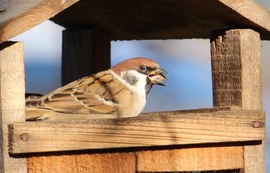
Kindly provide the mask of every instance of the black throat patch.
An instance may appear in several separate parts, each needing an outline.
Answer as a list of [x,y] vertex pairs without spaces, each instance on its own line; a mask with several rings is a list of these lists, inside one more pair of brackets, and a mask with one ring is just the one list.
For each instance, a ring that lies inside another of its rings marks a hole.
[[123,77],[123,79],[129,83],[129,84],[134,86],[138,81],[138,78],[136,76],[125,74]]

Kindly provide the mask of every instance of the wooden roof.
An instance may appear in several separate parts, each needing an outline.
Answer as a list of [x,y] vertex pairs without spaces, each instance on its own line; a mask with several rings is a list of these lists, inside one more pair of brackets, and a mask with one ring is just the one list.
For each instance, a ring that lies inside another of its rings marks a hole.
[[52,17],[53,21],[68,28],[80,28],[99,27],[108,30],[111,34],[112,40],[150,39],[172,39],[195,38],[209,38],[209,32],[213,30],[235,28],[251,28],[257,31],[261,34],[262,39],[270,40],[270,12],[257,4],[251,0],[243,0],[239,1],[231,0],[140,0],[133,1],[127,0],[81,0],[77,2],[79,0],[9,0],[0,3],[0,43],[5,41],[26,31]]
[[270,40],[270,12],[257,4],[251,0],[243,0],[239,1],[231,0],[149,0],[138,0],[134,1],[126,0],[81,0],[71,7],[52,18],[53,21],[68,28],[79,28],[100,27],[108,30],[111,34],[112,40],[150,39],[172,39],[195,38],[209,38],[209,31],[230,28],[251,28],[257,31],[261,34],[262,39]]

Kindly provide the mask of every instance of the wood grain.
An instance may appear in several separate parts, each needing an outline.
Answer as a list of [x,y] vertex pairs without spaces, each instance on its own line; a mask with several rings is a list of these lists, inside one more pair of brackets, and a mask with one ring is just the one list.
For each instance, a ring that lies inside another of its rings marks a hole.
[[[261,74],[260,51],[260,37],[258,33],[249,29],[237,29],[235,30],[221,31],[214,32],[211,37],[211,49],[213,85],[214,103],[214,107],[232,106],[236,106],[243,110],[262,110],[262,92],[261,94],[262,87]],[[264,151],[264,140],[261,145],[253,146],[244,146],[244,154],[245,164],[244,169],[246,173],[251,173],[258,172],[263,173],[265,172]],[[238,3],[234,3],[231,5],[239,5]],[[254,13],[249,10],[248,13]],[[246,7],[241,7],[247,10]]]
[[[219,111],[221,112],[203,113],[187,113],[181,114],[174,112],[164,113],[160,115],[151,115],[132,118],[116,119],[105,119],[93,120],[85,122],[59,123],[32,122],[20,123],[13,123],[10,127],[10,152],[14,154],[21,153],[46,152],[57,151],[96,149],[113,148],[150,146],[157,146],[183,144],[211,143],[224,142],[247,141],[261,140],[264,139],[264,113],[261,111]],[[253,126],[256,121],[259,126]]]
[[196,171],[223,170],[239,169],[242,168],[244,164],[243,159],[243,147],[239,146],[225,146],[221,147],[210,147],[184,148],[169,150],[162,150],[148,151],[138,152],[138,172],[175,172]]
[[135,153],[104,153],[94,154],[85,152],[87,153],[78,153],[73,155],[67,154],[59,154],[55,155],[51,154],[51,155],[32,156],[28,158],[27,163],[28,173],[75,173],[79,172],[80,173],[110,173],[108,172],[117,173],[135,173]]
[[79,0],[30,0],[26,1],[22,0],[17,0],[15,1],[7,1],[1,2],[1,8],[4,10],[0,14],[0,43],[1,43],[10,39],[13,37],[18,35],[47,20],[55,15],[73,4]]
[[242,109],[249,110],[258,110],[262,109],[262,98],[261,91],[262,87],[261,80],[260,57],[260,43],[259,34],[251,30],[247,29],[245,30],[241,30],[219,31],[212,34],[211,49],[212,72],[213,86],[213,91],[214,99],[213,97],[214,107],[220,107],[237,106]]
[[24,75],[23,45],[24,43],[18,42],[7,42],[0,44],[0,116],[0,130],[1,134],[0,147],[0,172],[5,173],[27,173],[26,158],[18,158],[10,157],[8,151],[8,130],[7,125],[14,122],[21,122],[25,121],[25,105],[24,94],[25,90]]

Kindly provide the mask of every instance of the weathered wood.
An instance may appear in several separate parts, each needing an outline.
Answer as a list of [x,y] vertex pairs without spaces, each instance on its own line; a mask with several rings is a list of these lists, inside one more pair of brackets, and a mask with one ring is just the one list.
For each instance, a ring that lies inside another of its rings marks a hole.
[[33,156],[29,157],[27,163],[28,173],[37,173],[35,172],[44,173],[78,173],[76,172],[85,173],[135,173],[135,153],[101,153],[97,154],[85,153],[77,153],[73,155],[67,154],[59,154],[59,152],[56,156],[52,154],[43,156]]
[[27,173],[26,158],[14,158],[9,156],[8,149],[8,129],[7,125],[14,122],[23,122],[25,118],[25,104],[24,95],[25,91],[24,74],[23,48],[23,44],[20,42],[7,42],[0,44],[0,116],[0,130],[1,134],[0,147],[0,172],[5,173]]
[[[220,31],[212,33],[211,40],[212,73],[213,81],[214,107],[231,106],[237,106],[244,110],[262,110],[261,77],[260,50],[260,37],[258,33],[249,29],[239,29],[237,30],[232,30],[221,32]],[[245,173],[251,173],[258,172],[262,173],[265,172],[264,153],[264,140],[261,145],[253,146],[245,146],[244,152],[245,166],[244,167]]]
[[198,171],[221,170],[238,169],[242,168],[244,163],[243,160],[243,147],[235,146],[224,146],[222,147],[200,147],[192,148],[194,147],[187,148],[168,150],[163,150],[147,151],[139,152],[137,161],[138,165],[138,172],[171,172]]
[[22,0],[17,0],[15,1],[1,1],[1,7],[2,11],[0,11],[0,43],[9,40],[9,39],[22,33],[43,22],[47,20],[55,15],[73,4],[79,0],[26,0],[28,1]]
[[225,32],[221,31],[216,33],[212,35],[211,47],[212,61],[212,71],[214,103],[214,107],[219,107],[238,106],[242,109],[249,110],[262,110],[262,99],[261,90],[262,86],[261,81],[260,58],[260,42],[259,35],[251,30],[231,30]]
[[163,113],[160,115],[151,115],[132,118],[114,119],[105,119],[93,120],[85,122],[59,123],[32,122],[20,123],[13,123],[10,127],[10,152],[14,154],[21,153],[43,152],[92,149],[150,146],[157,146],[183,144],[213,143],[222,142],[249,141],[261,140],[264,139],[264,113],[261,111],[219,111],[221,112],[203,113],[188,113],[180,114],[176,112]]
[[68,29],[63,32],[63,38],[62,61],[62,83],[63,85],[73,81],[79,78],[93,74],[97,72],[105,70],[110,68],[110,34],[104,30],[96,28],[90,29]]

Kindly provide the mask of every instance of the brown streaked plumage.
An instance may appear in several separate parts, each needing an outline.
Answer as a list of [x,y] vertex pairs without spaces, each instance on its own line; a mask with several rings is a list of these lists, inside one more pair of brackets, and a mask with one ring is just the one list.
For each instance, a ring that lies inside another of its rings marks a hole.
[[137,57],[139,58],[136,58],[129,59],[118,64],[108,70],[97,73],[96,74],[79,79],[60,88],[34,101],[28,101],[26,104],[26,120],[64,121],[81,120],[96,118],[106,118],[129,117],[138,116],[145,104],[146,96],[154,84],[163,85],[165,84],[161,81],[166,80],[164,75],[165,71],[161,69],[157,63],[150,59]]

